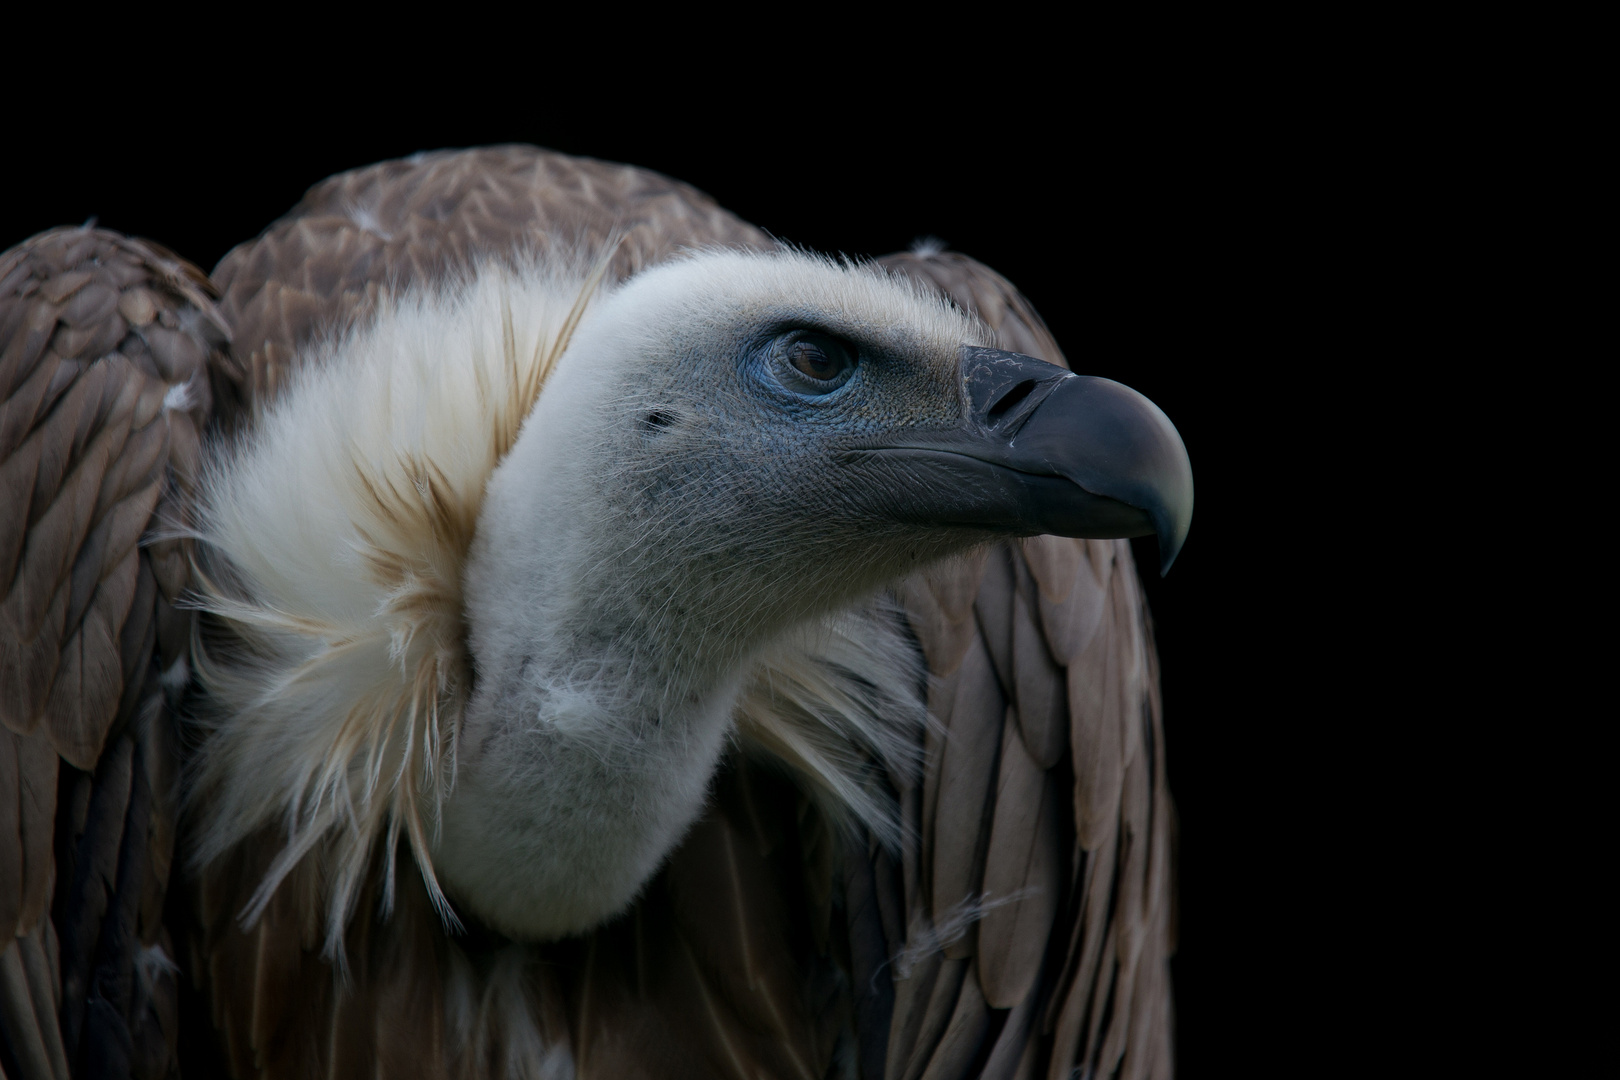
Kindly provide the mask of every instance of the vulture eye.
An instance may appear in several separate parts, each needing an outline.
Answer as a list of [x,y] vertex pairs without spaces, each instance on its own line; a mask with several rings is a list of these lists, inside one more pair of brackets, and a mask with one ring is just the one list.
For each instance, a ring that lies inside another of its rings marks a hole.
[[784,362],[779,368],[784,385],[795,392],[814,395],[825,394],[837,389],[847,382],[855,370],[856,362],[853,352],[847,345],[827,335],[815,333],[803,333],[788,339],[778,355]]

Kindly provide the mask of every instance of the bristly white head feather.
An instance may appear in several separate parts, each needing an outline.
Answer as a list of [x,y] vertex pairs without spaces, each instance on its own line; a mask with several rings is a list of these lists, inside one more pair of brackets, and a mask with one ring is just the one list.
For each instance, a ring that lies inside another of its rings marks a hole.
[[279,820],[287,843],[244,916],[254,919],[287,873],[307,857],[321,861],[328,951],[340,954],[342,933],[380,843],[392,884],[393,856],[403,836],[443,917],[454,920],[439,878],[459,903],[505,933],[534,940],[587,929],[624,909],[695,818],[728,736],[786,760],[826,798],[891,844],[899,838],[892,798],[872,781],[874,763],[901,777],[917,768],[921,669],[890,615],[860,598],[917,564],[962,545],[876,534],[852,560],[850,537],[780,494],[817,476],[793,464],[792,427],[759,422],[740,361],[765,327],[807,318],[897,354],[895,386],[841,421],[852,426],[941,422],[957,405],[955,357],[960,345],[985,341],[985,329],[910,284],[808,256],[706,253],[649,270],[615,291],[599,287],[600,272],[489,265],[467,283],[402,300],[367,328],[322,347],[248,440],[207,477],[202,603],[226,631],[197,664],[214,713],[193,797],[207,806],[199,860],[206,863]]

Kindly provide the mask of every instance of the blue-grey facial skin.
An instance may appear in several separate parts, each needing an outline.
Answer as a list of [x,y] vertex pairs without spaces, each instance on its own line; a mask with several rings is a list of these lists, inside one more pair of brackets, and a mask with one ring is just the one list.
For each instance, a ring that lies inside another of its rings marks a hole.
[[[766,312],[717,341],[712,327],[684,342],[677,334],[660,362],[637,368],[640,385],[621,389],[615,415],[601,415],[598,426],[618,439],[617,474],[606,483],[614,534],[639,555],[637,610],[643,614],[702,598],[714,620],[749,634],[748,618],[775,621],[802,618],[844,603],[925,563],[997,537],[1053,532],[1082,536],[1134,536],[1155,532],[1151,501],[1121,504],[1108,487],[1108,447],[1085,441],[1086,415],[1059,416],[1047,399],[1078,398],[1083,384],[1102,384],[1026,357],[968,346],[918,346],[918,335],[779,310]],[[993,415],[995,402],[975,402],[964,377],[964,364],[993,361],[1025,366],[1040,383],[1014,426]],[[848,363],[833,380],[811,381],[789,363],[794,344],[808,339],[847,351]],[[1104,462],[1050,460],[1050,445],[1066,441]],[[1048,446],[1035,458],[1023,452],[1019,441]],[[1101,478],[1082,489],[1074,478],[1080,476]]]
[[[760,411],[843,436],[875,435],[915,428],[950,428],[963,416],[960,377],[955,355],[931,356],[901,342],[885,341],[875,335],[861,335],[848,329],[799,321],[785,312],[759,339],[746,345],[740,357],[740,375],[760,399]],[[847,378],[828,392],[812,386],[791,367],[786,355],[791,345],[805,338],[824,337],[842,343],[854,362]]]
[[[922,529],[889,513],[893,493],[917,483],[898,462],[848,460],[847,443],[912,430],[946,430],[961,422],[963,407],[956,348],[934,355],[906,344],[907,335],[885,328],[830,324],[791,310],[768,311],[718,342],[712,329],[670,342],[660,362],[638,366],[639,385],[620,388],[612,415],[598,415],[594,427],[618,444],[615,473],[604,484],[616,535],[637,554],[640,612],[702,595],[718,620],[746,610],[763,610],[773,620],[825,610],[905,573],[912,565],[968,547],[985,536],[950,528]],[[842,341],[854,363],[846,378],[826,393],[803,393],[784,372],[786,347],[808,332]],[[781,568],[770,576],[780,593],[761,606],[758,577],[735,574],[737,566]],[[735,577],[738,596],[727,588]]]

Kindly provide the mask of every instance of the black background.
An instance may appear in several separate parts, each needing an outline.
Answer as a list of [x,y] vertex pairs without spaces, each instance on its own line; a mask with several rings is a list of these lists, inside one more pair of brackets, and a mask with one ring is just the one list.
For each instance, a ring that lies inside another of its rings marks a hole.
[[[554,80],[463,88],[451,97],[379,87],[266,94],[246,104],[201,92],[182,106],[132,94],[126,116],[86,126],[36,114],[8,134],[14,161],[33,160],[33,170],[7,169],[0,247],[54,225],[85,221],[157,240],[207,270],[234,244],[254,236],[327,174],[420,150],[516,141],[653,168],[691,183],[777,236],[816,249],[877,256],[931,235],[994,266],[1030,296],[1078,371],[1123,380],[1155,399],[1182,431],[1196,473],[1197,507],[1188,544],[1167,580],[1146,574],[1162,660],[1170,777],[1180,814],[1180,951],[1175,961],[1177,1037],[1182,1076],[1239,1075],[1276,1068],[1349,1038],[1331,1018],[1368,961],[1364,918],[1349,913],[1373,876],[1390,886],[1372,839],[1346,828],[1360,784],[1354,660],[1345,659],[1356,561],[1379,544],[1350,519],[1334,529],[1333,491],[1364,345],[1364,306],[1374,302],[1361,266],[1386,233],[1383,161],[1357,155],[1364,136],[1329,95],[1292,93],[1285,77],[1145,51],[1139,63],[1029,73],[939,59],[896,80],[874,80],[870,95],[759,97],[749,81],[709,97]],[[1156,563],[1149,541],[1137,543],[1139,564]]]

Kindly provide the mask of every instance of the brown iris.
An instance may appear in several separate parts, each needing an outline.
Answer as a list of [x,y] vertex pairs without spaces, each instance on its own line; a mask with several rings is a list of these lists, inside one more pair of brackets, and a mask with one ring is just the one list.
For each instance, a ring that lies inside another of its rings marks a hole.
[[819,332],[798,331],[784,337],[775,358],[777,377],[783,387],[798,394],[817,396],[831,393],[846,384],[853,375],[857,365],[857,355],[851,347],[841,340]]
[[814,342],[807,340],[800,340],[792,345],[788,352],[788,358],[791,364],[802,373],[814,379],[822,381],[830,380],[840,373],[843,365],[839,362],[842,358],[830,357],[824,349]]

